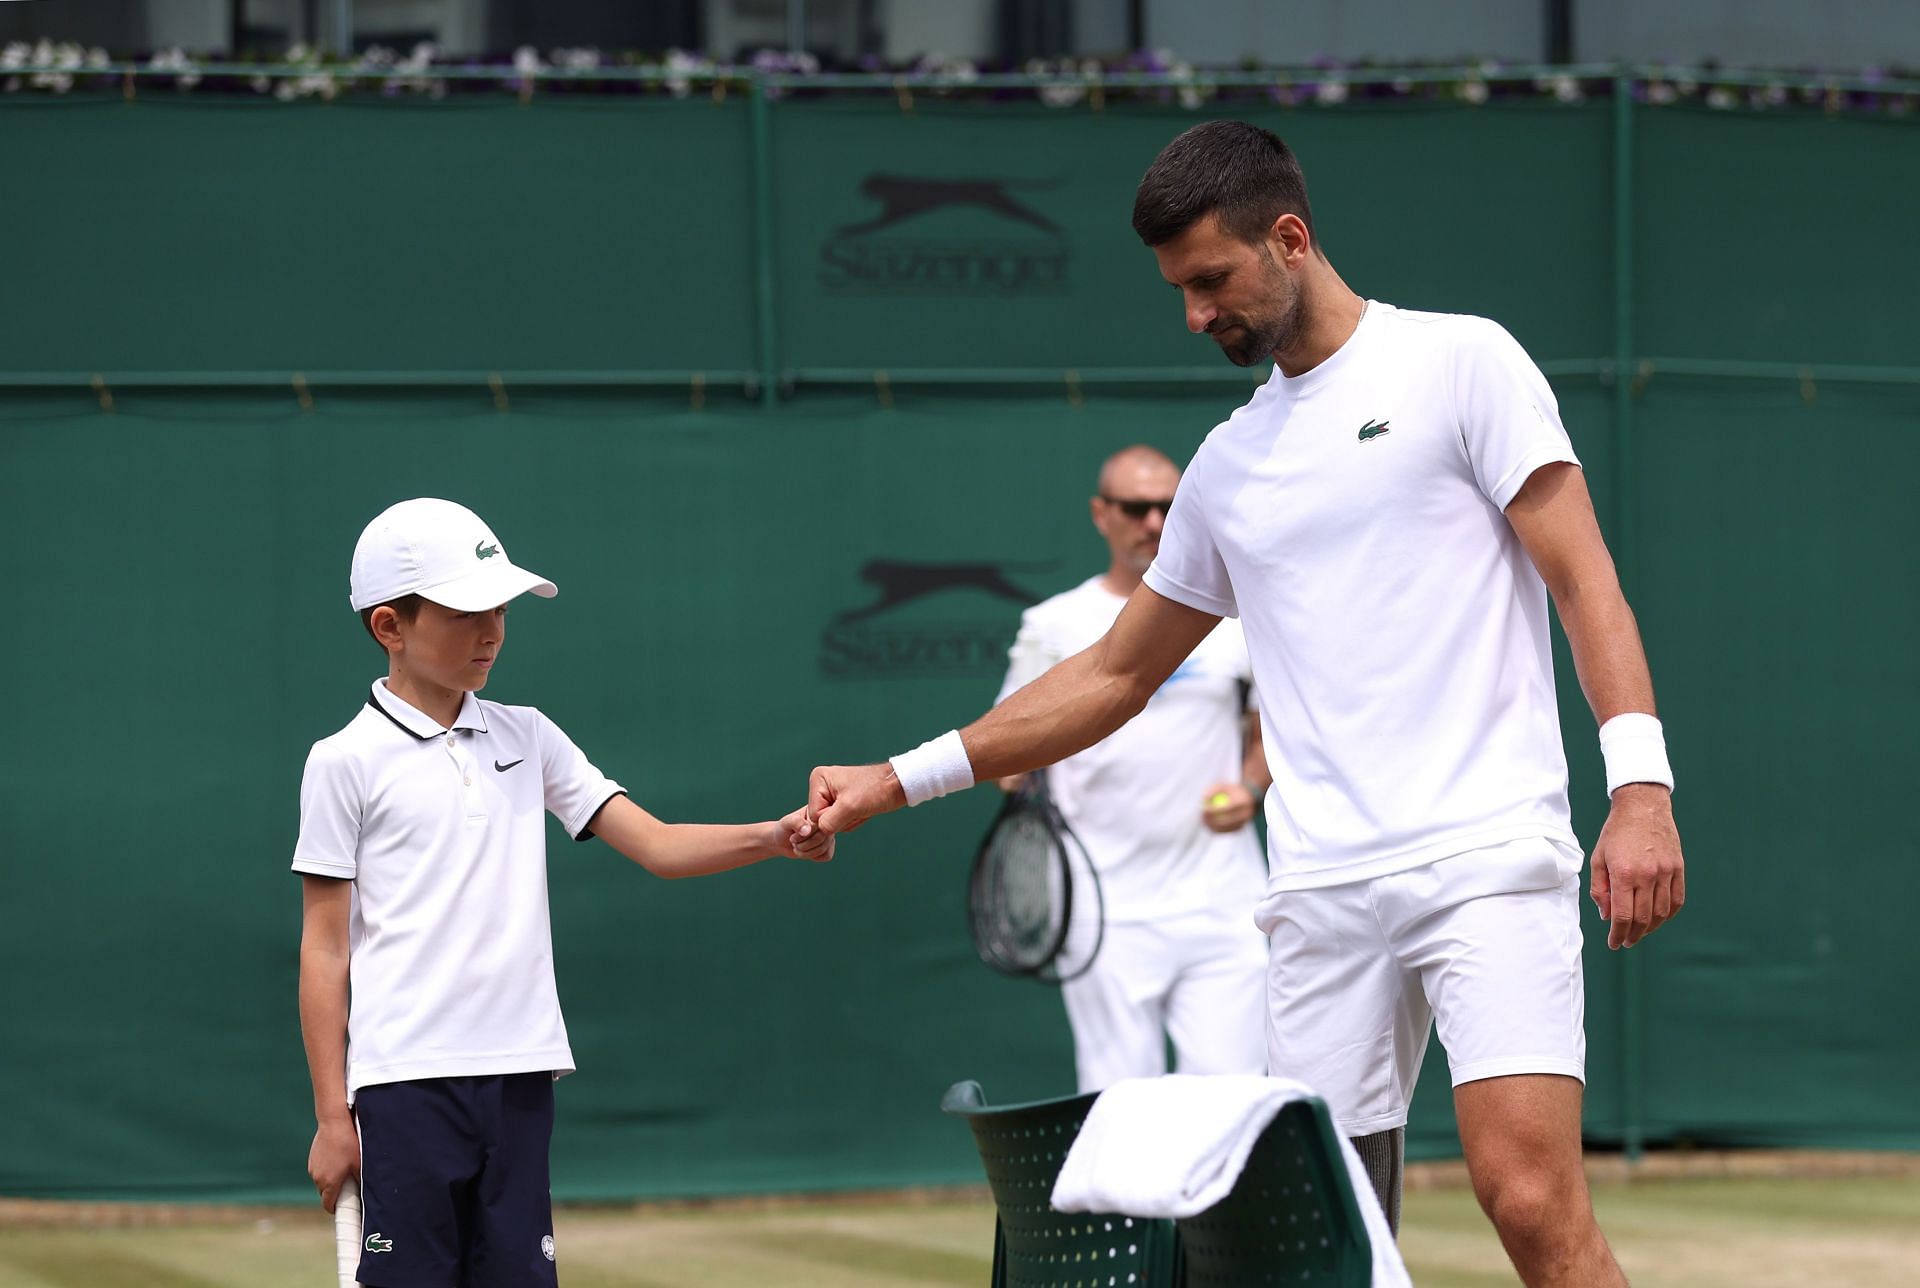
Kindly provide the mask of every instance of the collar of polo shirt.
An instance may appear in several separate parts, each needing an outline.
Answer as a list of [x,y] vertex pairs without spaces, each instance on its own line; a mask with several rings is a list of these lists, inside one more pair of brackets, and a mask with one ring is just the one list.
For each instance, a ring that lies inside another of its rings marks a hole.
[[[434,720],[389,691],[385,677],[374,680],[367,704],[378,711],[407,733],[420,740],[432,739],[449,732]],[[463,695],[461,708],[451,727],[455,730],[464,729],[485,733],[487,729],[477,697],[472,691]]]

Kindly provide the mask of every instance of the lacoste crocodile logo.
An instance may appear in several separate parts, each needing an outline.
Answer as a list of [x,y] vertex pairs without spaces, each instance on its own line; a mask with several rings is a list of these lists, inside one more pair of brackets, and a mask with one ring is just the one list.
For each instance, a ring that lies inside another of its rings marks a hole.
[[503,763],[496,760],[493,765],[497,772],[504,772],[514,767],[523,762],[524,757],[510,762]]
[[499,552],[498,544],[490,544],[483,542],[476,545],[475,556],[482,560],[491,557]]
[[1358,432],[1358,441],[1366,442],[1385,434],[1389,432],[1389,422],[1385,421],[1376,422],[1370,419]]
[[390,1253],[393,1249],[393,1241],[390,1237],[386,1237],[378,1232],[374,1232],[366,1237],[364,1251],[368,1253]]

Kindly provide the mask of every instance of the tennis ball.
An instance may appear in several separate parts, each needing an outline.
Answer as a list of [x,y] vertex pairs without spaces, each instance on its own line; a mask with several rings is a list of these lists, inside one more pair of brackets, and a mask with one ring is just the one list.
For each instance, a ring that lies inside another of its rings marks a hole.
[[1222,791],[1215,793],[1208,798],[1208,806],[1212,808],[1222,808],[1231,803],[1231,796],[1226,792]]

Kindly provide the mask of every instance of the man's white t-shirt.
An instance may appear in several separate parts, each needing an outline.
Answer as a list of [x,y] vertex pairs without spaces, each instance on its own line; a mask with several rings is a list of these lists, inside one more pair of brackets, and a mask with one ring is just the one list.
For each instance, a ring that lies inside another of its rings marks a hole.
[[1545,378],[1504,328],[1482,318],[1406,311],[1370,301],[1353,336],[1326,361],[1295,379],[1276,371],[1252,399],[1209,435],[1184,475],[1146,583],[1165,597],[1206,612],[1241,618],[1250,648],[1274,782],[1267,801],[1272,893],[1366,879],[1521,837],[1549,837],[1574,847],[1551,661],[1546,589],[1503,511],[1532,473],[1549,462],[1577,462]]
[[424,1078],[573,1070],[573,1060],[557,996],[548,903],[544,813],[549,811],[577,838],[620,787],[597,770],[555,724],[535,708],[496,704],[467,694],[451,731],[391,693],[380,679],[363,709],[343,730],[313,745],[304,773],[294,871],[354,881],[350,927],[349,1098],[361,1086]]
[[[1240,782],[1243,776],[1243,718],[1252,672],[1239,624],[1222,621],[1164,683],[1139,715],[1101,742],[1049,769],[1048,790],[1100,875],[1106,920],[1119,923],[1222,908],[1251,908],[1263,888],[1264,870],[1252,825],[1226,835],[1208,830],[1201,820],[1206,793],[1218,784]],[[1095,578],[1024,611],[998,702],[1106,634],[1126,602]]]

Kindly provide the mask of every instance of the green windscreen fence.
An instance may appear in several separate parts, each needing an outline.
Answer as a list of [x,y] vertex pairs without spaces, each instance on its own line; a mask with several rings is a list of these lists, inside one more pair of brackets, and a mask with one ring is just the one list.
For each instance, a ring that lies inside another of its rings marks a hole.
[[[488,698],[540,706],[645,807],[670,820],[764,819],[799,803],[812,764],[877,758],[973,716],[994,696],[1021,604],[1083,580],[1105,557],[1084,510],[1100,458],[1141,440],[1182,459],[1253,388],[1194,337],[1125,224],[1134,181],[1187,113],[804,97],[773,103],[696,99],[286,104],[0,100],[2,187],[0,391],[0,530],[13,580],[0,761],[0,993],[7,1021],[0,1193],[85,1197],[293,1199],[304,1195],[310,1104],[295,1005],[299,881],[288,872],[305,750],[350,719],[383,662],[346,603],[347,556],[364,521],[398,497],[447,495],[477,508],[562,595],[519,604]],[[1920,1057],[1904,911],[1920,896],[1907,783],[1915,774],[1919,401],[1897,292],[1920,273],[1920,253],[1894,214],[1912,195],[1912,124],[1637,110],[1628,228],[1615,220],[1617,114],[1599,106],[1255,112],[1300,150],[1331,259],[1364,295],[1500,317],[1548,368],[1641,618],[1678,772],[1691,901],[1681,920],[1623,957],[1589,914],[1589,1133],[1595,1140],[1920,1148],[1920,1117],[1900,1072]],[[777,862],[707,880],[659,883],[602,845],[550,840],[558,976],[580,1072],[560,1083],[555,1194],[595,1199],[975,1181],[972,1144],[935,1110],[948,1083],[974,1077],[1000,1100],[1055,1095],[1073,1085],[1065,1019],[1054,992],[997,978],[973,959],[963,924],[964,869],[995,802],[981,791],[873,823],[825,867]],[[1590,846],[1605,812],[1591,717],[1558,645],[1576,827]],[[1435,1045],[1415,1109],[1415,1152],[1452,1152],[1444,1057]],[[1219,377],[1118,388],[1074,373],[1200,367]],[[294,372],[459,382],[414,390],[296,384]],[[745,397],[726,375],[773,370],[796,388],[770,406]],[[886,564],[917,565],[922,593],[882,608]],[[985,565],[1020,594],[991,594],[964,574]],[[555,387],[601,374],[667,388]],[[1749,364],[1736,379],[1682,359]],[[887,375],[951,369],[942,386]],[[1630,387],[1608,378],[1626,343]]]

